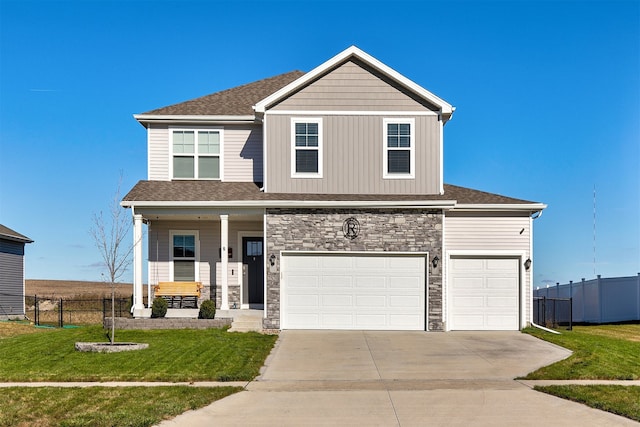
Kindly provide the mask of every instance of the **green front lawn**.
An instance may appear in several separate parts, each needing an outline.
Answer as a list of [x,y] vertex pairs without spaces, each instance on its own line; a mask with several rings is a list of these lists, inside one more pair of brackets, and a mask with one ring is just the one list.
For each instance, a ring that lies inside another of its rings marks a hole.
[[633,325],[611,325],[577,326],[571,331],[561,331],[560,335],[553,334],[536,328],[526,328],[524,332],[574,351],[569,358],[540,369],[529,374],[523,378],[532,380],[551,379],[561,380],[576,379],[635,380],[640,379],[640,324]]
[[86,353],[75,351],[74,342],[107,342],[105,332],[99,325],[74,329],[49,329],[41,332],[0,338],[0,381],[216,381],[248,381],[257,376],[277,337],[255,333],[229,333],[221,329],[188,330],[116,331],[116,341],[148,343],[150,348],[143,350],[108,354],[102,353]]
[[[525,379],[540,380],[602,379],[607,380],[640,380],[640,324],[633,325],[611,325],[577,326],[571,331],[561,331],[560,336],[534,328],[526,328],[524,332],[566,348],[572,350],[573,354],[568,358],[528,374]],[[562,385],[560,386],[535,386],[536,390],[581,403],[635,420],[640,422],[640,387],[634,386],[599,385]]]
[[201,388],[182,386],[172,387],[103,387],[69,388],[44,387],[40,388],[17,387],[1,389],[2,397],[0,401],[0,427],[20,426],[153,426],[164,420],[172,418],[188,410],[204,407],[212,402],[242,390],[238,387]]

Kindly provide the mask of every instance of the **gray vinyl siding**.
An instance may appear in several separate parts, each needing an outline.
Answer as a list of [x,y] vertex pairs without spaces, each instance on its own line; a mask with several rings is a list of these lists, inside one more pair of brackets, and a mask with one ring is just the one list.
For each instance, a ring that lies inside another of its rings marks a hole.
[[[460,213],[448,212],[445,217],[446,225],[445,245],[447,250],[490,250],[523,251],[528,254],[530,247],[530,219],[527,213],[518,215],[508,213],[500,214]],[[520,234],[521,229],[525,230]]]
[[151,125],[148,129],[148,180],[154,180],[167,181],[171,180],[170,173],[170,157],[169,138],[168,127],[165,125]]
[[0,318],[6,318],[6,316],[24,315],[24,243],[10,241],[0,240]]
[[[296,193],[371,194],[437,194],[440,190],[440,125],[436,115],[401,116],[415,119],[415,179],[383,179],[384,142],[383,137],[383,119],[400,116],[373,115],[333,115],[321,116],[323,128],[322,154],[323,158],[323,178],[291,178],[291,115],[267,115],[267,161],[268,167],[266,187],[268,192]],[[305,116],[296,114],[296,118]]]
[[263,164],[262,125],[248,126],[224,126],[224,160],[223,164],[224,168],[224,175],[223,180],[229,182],[263,182]]
[[[263,168],[262,128],[259,124],[252,126],[223,126],[223,159],[222,164],[224,181],[235,182],[262,182]],[[154,180],[167,181],[172,179],[170,172],[171,153],[169,128],[165,125],[151,125],[148,130],[148,180]],[[202,126],[192,126],[186,125],[180,127],[185,129],[194,128],[202,129]]]
[[[532,234],[530,217],[528,213],[504,213],[450,212],[445,215],[444,228],[445,251],[486,251],[521,252],[525,254],[523,259],[532,258],[530,251]],[[531,295],[531,274],[525,274],[525,295]],[[530,298],[526,297],[526,306],[522,314],[526,319],[530,319]]]
[[392,82],[357,61],[348,61],[271,108],[275,110],[325,110],[364,111],[378,110],[389,111],[423,111],[426,107],[411,95],[402,91]]
[[[151,224],[148,241],[149,253],[149,283],[155,284],[161,281],[168,281],[173,280],[170,276],[170,231],[186,230],[199,232],[199,280],[206,286],[215,285],[215,264],[221,260],[218,254],[220,246],[220,221],[156,221]],[[230,215],[229,224],[229,246],[234,254],[228,261],[233,262],[240,262],[242,258],[241,248],[237,247],[238,241],[238,232],[262,231],[263,227],[262,221],[234,221]]]

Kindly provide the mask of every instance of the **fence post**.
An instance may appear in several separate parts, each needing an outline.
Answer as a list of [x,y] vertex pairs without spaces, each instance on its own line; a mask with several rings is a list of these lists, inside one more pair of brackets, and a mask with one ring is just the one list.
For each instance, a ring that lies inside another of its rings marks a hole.
[[34,295],[34,322],[36,326],[39,326],[39,304],[37,295]]
[[59,307],[59,327],[62,328],[63,326],[63,300],[64,299],[60,298]]
[[572,318],[573,312],[572,308],[573,300],[571,296],[569,299],[569,306],[570,304],[569,310],[570,314],[569,319],[569,329],[571,332],[572,328]]

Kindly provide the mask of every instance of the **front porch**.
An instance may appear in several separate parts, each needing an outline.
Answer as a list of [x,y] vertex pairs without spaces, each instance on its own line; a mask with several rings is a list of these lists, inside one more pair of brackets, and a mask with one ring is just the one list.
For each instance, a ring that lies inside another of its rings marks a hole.
[[[136,318],[150,318],[155,286],[161,282],[197,282],[203,286],[195,308],[169,308],[166,318],[197,318],[200,304],[206,300],[216,301],[217,317],[227,314],[237,317],[237,312],[264,308],[264,274],[265,270],[264,243],[264,209],[226,210],[222,213],[220,209],[157,208],[139,208],[134,211],[134,252],[133,261],[134,281],[132,314]],[[145,307],[143,299],[143,245],[146,240],[148,265],[147,272],[147,292],[151,297]],[[143,236],[144,225],[148,226],[145,240]]]

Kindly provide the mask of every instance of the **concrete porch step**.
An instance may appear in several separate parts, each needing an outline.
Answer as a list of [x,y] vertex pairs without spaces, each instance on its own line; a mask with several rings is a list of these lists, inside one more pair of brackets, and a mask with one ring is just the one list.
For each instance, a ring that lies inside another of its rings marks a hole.
[[258,332],[262,331],[262,318],[240,316],[233,319],[232,327],[227,332],[243,332],[254,331]]

